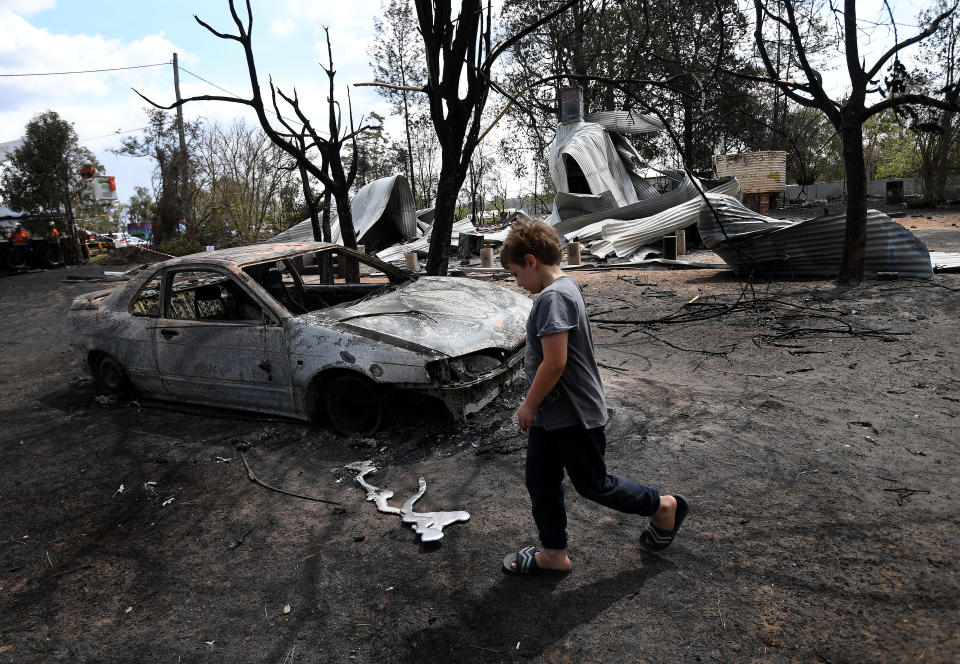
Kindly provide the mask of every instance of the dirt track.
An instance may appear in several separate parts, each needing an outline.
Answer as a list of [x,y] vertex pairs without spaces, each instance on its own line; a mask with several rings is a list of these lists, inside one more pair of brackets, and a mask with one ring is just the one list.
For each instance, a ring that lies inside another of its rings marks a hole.
[[[1,422],[0,662],[674,662],[679,661],[954,662],[960,649],[960,590],[957,579],[960,411],[960,275],[937,275],[931,280],[872,281],[852,290],[821,282],[745,284],[717,271],[578,273],[591,309],[612,419],[608,429],[610,470],[686,496],[693,510],[676,543],[661,557],[642,554],[636,546],[642,521],[603,510],[568,492],[573,573],[564,579],[518,579],[500,574],[502,555],[536,538],[523,485],[523,437],[509,418],[520,397],[515,390],[460,427],[406,410],[376,439],[349,440],[321,427],[155,404],[101,406],[66,345],[63,317],[72,297],[99,285],[60,283],[64,275],[99,275],[101,267],[0,277]],[[397,506],[415,491],[421,475],[429,486],[417,509],[468,509],[471,521],[449,527],[439,546],[424,546],[396,517],[378,514],[344,464],[371,457],[380,468],[369,481],[395,491]],[[233,442],[251,442],[247,457],[257,476],[284,489],[339,501],[342,508],[288,497],[250,484]],[[948,220],[916,231],[932,249],[960,250],[960,232]],[[598,321],[660,319],[681,309],[699,320],[637,326]]]

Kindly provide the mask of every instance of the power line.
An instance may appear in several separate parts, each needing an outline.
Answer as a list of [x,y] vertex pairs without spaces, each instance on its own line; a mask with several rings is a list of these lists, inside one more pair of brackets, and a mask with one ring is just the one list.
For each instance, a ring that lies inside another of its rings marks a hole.
[[[240,96],[192,72],[181,66],[178,66],[180,70],[196,78],[229,95],[238,99],[242,99]],[[280,117],[289,122],[296,124],[302,124],[301,120],[295,120],[281,115]],[[318,134],[325,135],[330,135],[326,132],[321,130],[316,130]]]
[[234,93],[188,70],[181,65],[179,69],[184,72],[224,92],[233,97],[240,99],[240,97]]
[[89,141],[132,133],[144,130],[150,127],[142,127],[138,128],[129,130],[123,130],[125,131],[118,130],[110,134],[105,135],[86,138],[78,139],[79,142]]
[[86,70],[55,72],[31,73],[4,74],[0,74],[0,77],[24,77],[41,76],[64,75],[77,74],[94,73],[116,71],[137,69],[161,66],[168,66],[172,62],[159,63],[143,65],[123,67]]

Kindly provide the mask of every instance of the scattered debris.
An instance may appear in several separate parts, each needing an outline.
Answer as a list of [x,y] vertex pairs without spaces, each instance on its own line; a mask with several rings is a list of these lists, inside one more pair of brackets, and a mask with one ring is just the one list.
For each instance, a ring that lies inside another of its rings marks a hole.
[[906,502],[914,495],[921,494],[930,494],[930,490],[903,488],[887,488],[882,490],[885,492],[893,492],[897,494],[897,502],[898,506],[902,506]]
[[250,445],[248,442],[238,439],[234,441],[241,459],[246,469],[248,478],[252,482],[272,491],[293,497],[334,505],[343,505],[339,502],[291,492],[271,486],[262,481],[254,475],[244,455],[244,450],[249,449]]
[[[826,215],[799,222],[777,220],[749,210],[733,197],[708,193],[701,207],[697,226],[704,244],[740,272],[748,273],[759,270],[769,275],[791,277],[836,277],[840,272],[846,220],[846,213]],[[865,274],[874,275],[885,272],[897,272],[899,277],[929,278],[933,273],[930,254],[923,242],[898,223],[877,210],[868,210],[864,267]]]
[[412,510],[414,503],[426,492],[426,483],[424,478],[419,478],[419,490],[404,503],[400,509],[390,506],[388,501],[394,494],[391,490],[376,487],[366,482],[366,475],[377,470],[371,460],[348,464],[346,468],[359,472],[356,479],[367,491],[366,501],[374,502],[379,512],[400,515],[403,523],[409,524],[420,537],[423,543],[441,540],[443,536],[442,528],[457,522],[466,522],[470,517],[470,513],[463,511],[418,513]]
[[165,507],[174,502],[175,498],[171,496],[167,498],[162,502],[161,507]]
[[244,531],[236,541],[232,542],[228,545],[228,550],[233,550],[239,547],[243,542],[246,536],[251,532],[252,532],[253,528],[249,528],[245,532]]

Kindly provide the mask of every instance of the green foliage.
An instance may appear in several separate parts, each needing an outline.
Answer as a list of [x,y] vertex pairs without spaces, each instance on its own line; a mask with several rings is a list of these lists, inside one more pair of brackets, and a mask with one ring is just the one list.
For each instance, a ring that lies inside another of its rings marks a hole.
[[[547,75],[564,74],[612,79],[623,83],[567,79],[534,86],[507,114],[515,134],[505,143],[503,155],[522,168],[526,160],[515,159],[518,149],[545,156],[556,126],[558,107],[557,87],[576,84],[584,93],[584,112],[621,110],[656,111],[672,126],[673,134],[630,138],[644,158],[661,160],[671,156],[693,168],[710,168],[712,156],[759,146],[761,125],[754,119],[761,113],[761,93],[753,83],[726,74],[723,70],[753,73],[740,47],[747,25],[734,0],[692,0],[681,5],[665,0],[642,2],[580,3],[511,49],[512,60],[508,66],[504,88],[517,93]],[[505,0],[503,8],[507,34],[533,22],[548,9],[541,0]],[[643,85],[636,80],[670,81],[668,86]]]
[[138,224],[144,222],[151,222],[156,219],[157,205],[150,194],[149,190],[146,187],[138,186],[135,189],[135,195],[130,197],[129,203],[126,207],[127,215],[129,223]]
[[787,172],[788,182],[801,185],[807,185],[824,181],[834,181],[843,178],[843,170],[840,145],[836,132],[826,116],[818,110],[797,105],[790,105],[779,124],[778,132],[780,139],[777,146],[787,150]]
[[203,130],[201,122],[184,121],[185,154],[180,151],[179,133],[175,114],[155,108],[146,108],[147,127],[143,134],[124,138],[119,147],[113,150],[114,154],[153,159],[155,166],[154,173],[156,201],[154,210],[161,224],[161,232],[171,237],[180,221],[189,217],[199,190],[191,175],[191,166],[196,160],[196,152]]
[[187,234],[197,239],[200,245],[244,244],[261,240],[283,230],[307,217],[303,209],[301,184],[298,172],[290,157],[269,139],[259,127],[252,127],[239,120],[227,127],[212,123],[205,127],[196,150],[195,181],[200,184],[194,200],[195,218],[187,223]]
[[[907,108],[907,114],[912,116],[911,128],[916,134],[915,139],[919,156],[919,172],[922,179],[922,190],[924,201],[931,205],[937,205],[947,201],[947,176],[960,172],[960,112],[955,110],[923,108],[917,109]],[[917,87],[924,92],[949,91],[955,101],[960,94],[960,10],[955,10],[951,16],[943,22],[940,29],[921,45],[919,60],[927,66],[915,79]],[[949,7],[946,0],[936,0],[930,8],[920,14],[920,20],[926,22]]]
[[417,154],[414,145],[414,124],[417,118],[426,118],[426,100],[423,95],[401,88],[422,86],[426,79],[426,69],[422,53],[423,43],[418,34],[418,20],[409,0],[381,0],[381,18],[374,17],[374,27],[376,38],[372,41],[368,52],[376,80],[394,85],[400,88],[377,87],[376,91],[388,101],[394,113],[404,118],[406,148],[393,149],[397,161],[396,169],[405,173],[411,185],[415,198],[421,191],[421,182],[411,156]]
[[[362,132],[357,136],[356,145],[358,163],[354,185],[354,193],[367,184],[377,179],[391,176],[409,170],[405,168],[406,152],[401,145],[391,142],[383,127],[384,116],[372,112],[368,122],[377,126]],[[347,164],[352,159],[353,145],[345,144],[342,159]]]
[[54,111],[46,111],[35,116],[25,127],[24,143],[11,154],[9,166],[0,177],[0,195],[11,209],[31,214],[52,213],[71,215],[74,199],[78,197],[84,186],[79,174],[81,166],[88,163],[102,171],[102,166],[88,149],[79,146],[77,136],[72,124],[64,120]]
[[161,243],[156,247],[157,251],[175,256],[181,256],[200,252],[205,250],[205,245],[197,237],[185,234],[177,236]]
[[919,156],[913,134],[891,110],[870,117],[863,125],[864,154],[868,179],[875,179],[917,177],[919,173]]

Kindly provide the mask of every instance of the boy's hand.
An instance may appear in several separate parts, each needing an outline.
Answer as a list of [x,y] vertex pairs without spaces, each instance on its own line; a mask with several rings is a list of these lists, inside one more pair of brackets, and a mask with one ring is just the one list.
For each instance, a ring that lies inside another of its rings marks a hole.
[[536,414],[536,408],[531,407],[525,399],[518,409],[516,413],[519,425],[522,431],[525,431],[533,426]]

